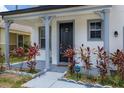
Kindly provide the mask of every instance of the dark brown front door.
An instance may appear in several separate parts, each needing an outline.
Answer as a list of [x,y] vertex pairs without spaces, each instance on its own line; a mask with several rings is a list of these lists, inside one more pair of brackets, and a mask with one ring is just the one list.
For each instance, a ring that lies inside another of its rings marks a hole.
[[67,62],[67,58],[66,57],[65,58],[63,54],[66,49],[70,47],[74,48],[73,47],[73,22],[69,22],[67,23],[60,23],[59,26],[59,41],[60,39],[59,44],[59,60],[62,64],[62,62]]

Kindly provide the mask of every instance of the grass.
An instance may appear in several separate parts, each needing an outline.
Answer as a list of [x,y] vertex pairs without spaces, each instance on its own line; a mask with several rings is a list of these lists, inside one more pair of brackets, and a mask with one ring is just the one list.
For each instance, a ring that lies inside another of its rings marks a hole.
[[10,57],[10,62],[13,63],[22,62],[27,60],[23,57]]
[[[12,63],[16,63],[26,61],[25,57],[10,57],[10,62]],[[0,62],[1,64],[1,62],[5,62],[5,58],[1,58],[0,59],[1,59]]]
[[30,80],[32,78],[28,76],[20,76],[15,74],[3,73],[5,74],[0,74],[0,87],[3,88],[21,88],[21,85]]
[[28,69],[21,69],[20,71],[29,73],[34,74],[38,73],[40,70],[37,70],[35,69],[30,72],[30,70]]
[[69,79],[73,79],[73,80],[85,82],[94,83],[98,83],[102,85],[108,85],[113,87],[117,87],[124,88],[124,80],[121,80],[119,76],[120,75],[111,76],[107,76],[104,80],[100,80],[102,79],[98,76],[99,77],[91,76],[87,76],[83,74],[79,74],[78,80],[77,78],[77,74],[75,74],[75,73],[71,75],[68,73],[67,73],[65,77],[65,78]]

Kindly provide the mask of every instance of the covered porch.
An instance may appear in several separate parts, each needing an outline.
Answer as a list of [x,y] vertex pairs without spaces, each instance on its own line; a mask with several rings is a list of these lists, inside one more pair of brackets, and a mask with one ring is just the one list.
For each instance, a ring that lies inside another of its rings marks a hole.
[[[11,12],[4,12],[0,13],[2,15],[5,22],[5,37],[6,43],[5,52],[6,62],[8,66],[10,66],[9,61],[9,52],[10,48],[9,43],[10,45],[9,39],[10,35],[9,34],[9,29],[11,25],[11,24],[16,23],[26,25],[31,27],[31,42],[33,43],[35,42],[40,45],[41,51],[41,56],[37,57],[37,60],[41,60],[45,61],[45,70],[49,70],[51,66],[50,67],[50,62],[57,65],[60,64],[60,24],[65,23],[73,23],[73,27],[71,27],[73,31],[73,38],[71,39],[72,41],[73,48],[79,48],[82,43],[88,46],[95,47],[99,46],[97,45],[104,46],[105,50],[109,53],[109,15],[110,7],[112,6],[53,6],[49,7],[45,6],[44,7],[40,7],[22,10],[19,10]],[[87,20],[91,20],[92,19],[99,19],[103,21],[103,40],[99,41],[88,41],[87,36]],[[43,37],[42,35],[43,35],[42,31],[44,28],[45,33]],[[43,28],[41,29],[40,27],[45,27]],[[65,25],[65,29],[66,31],[66,27]]]

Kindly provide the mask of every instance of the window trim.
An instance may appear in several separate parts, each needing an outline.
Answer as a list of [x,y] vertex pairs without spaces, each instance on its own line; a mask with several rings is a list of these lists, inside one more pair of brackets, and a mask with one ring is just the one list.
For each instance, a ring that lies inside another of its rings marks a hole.
[[[102,19],[89,19],[91,20],[87,20],[87,41],[103,41],[103,23]],[[94,38],[94,39],[90,37],[90,25],[88,25],[92,22],[98,22],[96,21],[101,21],[101,38]]]
[[[42,36],[42,38],[40,36],[40,29],[42,28],[46,29],[45,28],[44,24],[43,26],[39,26],[38,29],[39,27],[38,32],[39,36],[38,34],[39,38],[39,46],[41,50],[45,50],[45,46],[44,48],[41,48],[41,43],[40,39],[41,39],[47,40],[46,39],[44,35],[44,39]],[[52,35],[51,29],[52,31],[51,25],[49,29],[50,29],[50,35]],[[51,40],[51,36],[49,37],[50,39],[50,50],[51,48],[51,42],[52,44]]]

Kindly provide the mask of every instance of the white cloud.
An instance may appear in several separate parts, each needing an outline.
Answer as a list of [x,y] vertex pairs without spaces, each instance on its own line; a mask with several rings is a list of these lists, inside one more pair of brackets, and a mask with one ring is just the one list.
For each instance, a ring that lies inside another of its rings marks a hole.
[[4,11],[8,11],[8,10],[4,5],[0,5],[0,12]]

